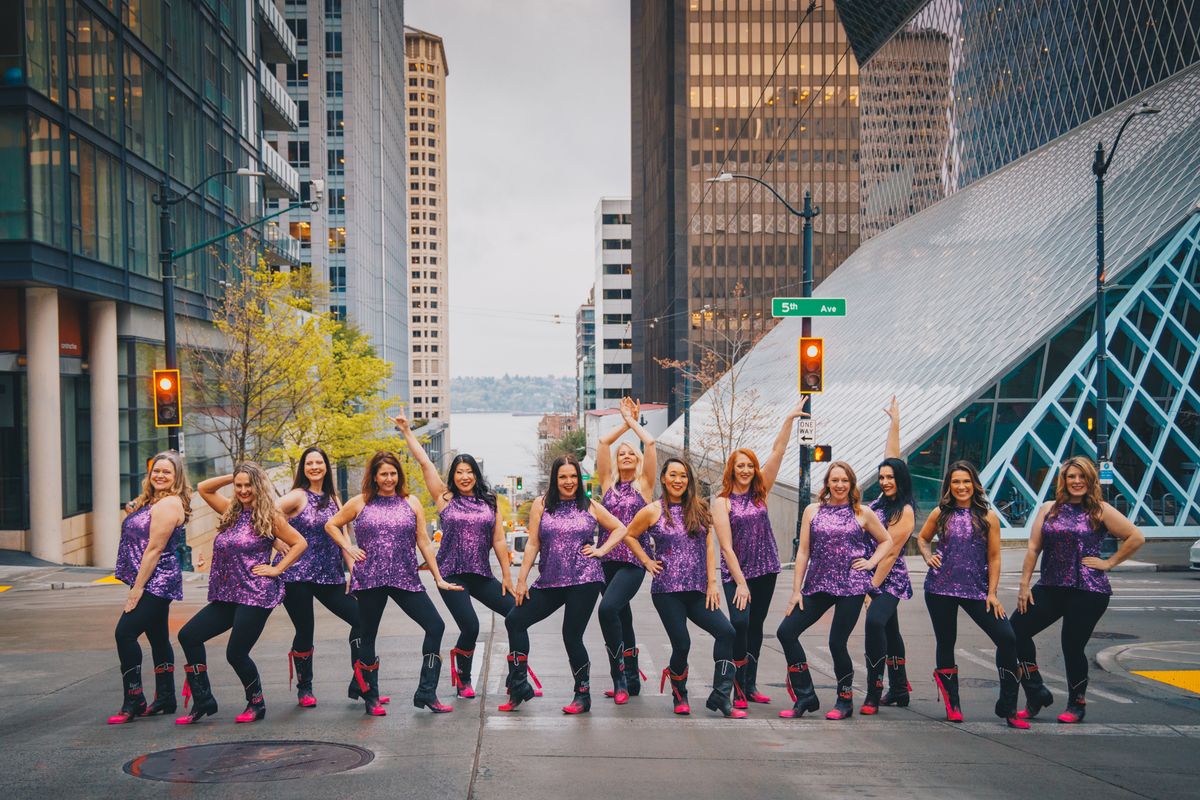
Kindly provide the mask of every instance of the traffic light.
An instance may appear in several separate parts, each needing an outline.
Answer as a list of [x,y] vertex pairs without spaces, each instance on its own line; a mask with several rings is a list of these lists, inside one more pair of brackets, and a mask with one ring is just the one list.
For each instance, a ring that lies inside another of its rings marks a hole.
[[832,448],[828,445],[814,445],[811,451],[811,462],[818,463],[828,462],[832,461]]
[[516,491],[519,492],[523,491],[523,476],[516,476]]
[[799,393],[804,394],[823,393],[823,339],[818,337],[800,337],[799,342]]
[[181,408],[180,373],[178,369],[162,369],[153,371],[153,390],[155,427],[181,427]]
[[590,499],[593,493],[591,483],[591,475],[585,473],[582,477],[584,492],[586,497]]

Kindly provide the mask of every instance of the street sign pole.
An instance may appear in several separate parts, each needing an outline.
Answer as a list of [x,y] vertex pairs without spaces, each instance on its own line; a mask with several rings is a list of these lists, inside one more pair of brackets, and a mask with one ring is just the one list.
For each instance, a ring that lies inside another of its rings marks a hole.
[[[803,209],[799,216],[803,217],[803,271],[801,293],[803,298],[811,298],[813,286],[813,257],[812,220],[820,213],[820,209],[812,207],[811,192],[806,190]],[[794,563],[800,542],[801,524],[804,510],[811,500],[810,458],[810,445],[802,442],[799,447],[798,470],[798,489],[797,512],[792,557]],[[805,315],[802,319],[802,337],[812,337],[812,315]],[[813,412],[813,402],[811,393],[808,397],[807,409],[811,420]]]

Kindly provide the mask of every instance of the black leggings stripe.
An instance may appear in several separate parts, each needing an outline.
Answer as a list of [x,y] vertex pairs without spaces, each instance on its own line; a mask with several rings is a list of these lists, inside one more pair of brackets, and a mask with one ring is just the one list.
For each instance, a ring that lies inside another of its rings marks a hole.
[[321,584],[306,582],[286,583],[283,605],[295,628],[292,649],[298,652],[306,652],[313,648],[315,622],[312,603],[316,600],[351,627],[348,638],[351,642],[360,637],[358,604],[354,597],[346,592],[345,584]]
[[610,652],[615,652],[618,647],[632,648],[637,645],[630,603],[643,583],[646,573],[640,566],[621,562],[604,562],[603,566],[605,577],[605,584],[601,591],[603,596],[599,605],[598,616],[605,643]]
[[458,649],[469,651],[474,650],[480,631],[480,622],[471,600],[477,600],[490,610],[502,616],[506,616],[516,604],[511,594],[502,594],[503,584],[494,577],[470,573],[464,573],[445,577],[448,582],[463,586],[463,591],[439,590],[440,595],[459,629],[459,635],[455,645]]
[[1012,626],[1007,617],[998,618],[986,609],[986,600],[966,599],[927,592],[925,598],[936,640],[936,664],[938,669],[947,669],[956,666],[955,652],[958,610],[962,609],[991,640],[996,647],[996,667],[1016,672],[1017,666],[1016,641]]
[[358,602],[362,634],[360,657],[365,664],[371,664],[377,659],[376,642],[383,614],[390,597],[404,612],[424,630],[422,654],[439,653],[445,625],[433,602],[425,591],[408,591],[393,587],[370,588],[355,591]]
[[687,626],[688,619],[714,637],[713,661],[732,660],[735,631],[728,618],[718,610],[706,608],[706,593],[696,591],[652,593],[652,601],[659,615],[671,643],[670,670],[679,675],[688,665],[691,641]]
[[804,596],[804,609],[794,608],[779,625],[777,637],[782,645],[788,665],[807,662],[807,656],[800,642],[800,635],[823,617],[831,607],[834,611],[828,642],[837,679],[848,683],[852,679],[854,671],[853,663],[848,650],[848,640],[861,612],[864,595],[836,596],[826,593],[816,593]]
[[273,609],[221,601],[210,603],[194,615],[191,619],[179,632],[179,642],[189,664],[207,664],[205,642],[227,631],[232,631],[226,647],[226,659],[233,668],[244,686],[248,687],[259,677],[256,665],[250,657],[250,651],[258,640]]
[[885,592],[873,596],[867,611],[865,626],[865,647],[867,659],[874,664],[884,657],[904,658],[906,653],[903,639],[900,632],[898,617],[898,607],[900,598]]
[[595,582],[572,586],[531,589],[527,598],[507,615],[506,622],[510,650],[528,654],[530,645],[528,629],[538,622],[549,616],[560,607],[564,608],[562,635],[572,672],[591,662],[584,641],[584,634],[599,595],[601,583]]
[[777,579],[777,573],[770,573],[746,580],[751,599],[744,609],[738,611],[733,601],[737,585],[731,581],[724,584],[725,593],[728,605],[730,621],[735,631],[733,658],[736,662],[745,659],[748,654],[757,659],[761,652],[765,621],[768,615]]
[[145,591],[134,610],[122,614],[116,625],[115,637],[122,673],[142,664],[143,654],[138,642],[139,635],[145,634],[150,644],[155,665],[174,662],[174,651],[171,645],[168,623],[171,600],[159,597]]
[[1107,609],[1110,598],[1107,594],[1072,588],[1035,586],[1032,590],[1033,603],[1024,614],[1017,612],[1010,621],[1016,637],[1016,648],[1021,661],[1036,662],[1037,655],[1033,637],[1062,618],[1061,643],[1069,685],[1073,686],[1088,678],[1089,666],[1085,650],[1096,625]]

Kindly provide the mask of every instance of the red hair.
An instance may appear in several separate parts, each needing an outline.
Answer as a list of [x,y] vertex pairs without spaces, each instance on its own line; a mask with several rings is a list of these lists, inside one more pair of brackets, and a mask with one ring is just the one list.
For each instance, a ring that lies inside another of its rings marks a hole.
[[746,448],[740,448],[733,451],[727,461],[722,476],[722,486],[718,496],[727,498],[732,495],[735,484],[734,465],[740,455],[744,455],[750,462],[754,470],[748,492],[754,504],[761,506],[766,504],[766,495],[765,482],[762,476],[760,464],[754,452]]

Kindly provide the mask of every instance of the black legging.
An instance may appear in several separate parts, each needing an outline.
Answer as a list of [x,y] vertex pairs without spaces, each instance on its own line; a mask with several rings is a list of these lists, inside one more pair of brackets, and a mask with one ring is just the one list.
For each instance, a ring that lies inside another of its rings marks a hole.
[[591,661],[584,643],[584,634],[599,595],[601,585],[598,581],[574,586],[531,589],[527,598],[507,615],[505,622],[509,641],[509,649],[529,655],[529,627],[546,618],[560,607],[564,607],[562,630],[563,639],[573,673]]
[[948,669],[956,666],[955,651],[958,611],[960,607],[983,630],[996,647],[996,667],[1017,672],[1017,656],[1014,631],[1007,617],[997,618],[987,609],[985,600],[966,599],[936,594],[926,591],[925,598],[936,640],[936,664],[938,669]]
[[292,582],[286,584],[283,605],[295,628],[292,649],[297,652],[307,652],[313,648],[314,628],[313,602],[314,598],[351,627],[348,639],[352,642],[360,637],[358,605],[354,597],[346,593],[345,584],[321,584],[306,582]]
[[714,637],[713,661],[732,660],[735,632],[728,618],[718,610],[706,608],[706,593],[698,591],[652,593],[652,600],[669,638],[672,649],[669,665],[672,672],[678,676],[687,668],[691,642],[687,626],[688,619]]
[[867,611],[865,626],[865,648],[868,661],[875,664],[885,657],[905,658],[905,648],[898,621],[898,605],[901,598],[886,592],[873,596]]
[[226,659],[236,672],[244,687],[250,687],[258,677],[256,665],[250,657],[250,651],[260,636],[273,609],[215,600],[194,615],[179,632],[178,638],[188,664],[207,664],[205,642],[227,631],[231,631],[226,650]]
[[362,589],[355,592],[358,601],[361,631],[360,657],[363,663],[372,664],[376,659],[376,641],[382,617],[389,598],[395,601],[405,613],[424,630],[422,654],[439,653],[445,625],[433,602],[425,591],[408,591],[393,587],[381,587],[370,589]]
[[605,582],[601,590],[603,596],[599,605],[598,616],[604,639],[609,651],[615,653],[618,647],[633,648],[637,645],[630,603],[642,584],[646,573],[642,567],[624,562],[611,561],[602,563],[605,577]]
[[1107,594],[1065,587],[1036,586],[1032,589],[1033,603],[1025,613],[1015,613],[1010,621],[1016,637],[1017,652],[1021,661],[1036,663],[1036,650],[1033,637],[1062,617],[1061,642],[1069,685],[1074,686],[1088,678],[1089,666],[1085,648],[1096,625],[1107,609],[1110,598]]
[[777,573],[770,573],[746,580],[751,597],[745,608],[741,610],[737,609],[733,601],[737,585],[731,581],[724,584],[729,611],[729,619],[735,630],[735,638],[732,657],[734,661],[745,660],[748,654],[758,659],[761,651],[764,625],[767,618],[777,579]]
[[470,573],[445,576],[445,581],[465,587],[463,591],[439,590],[441,597],[460,631],[456,644],[458,650],[473,651],[479,635],[480,622],[472,603],[473,598],[495,613],[505,616],[511,611],[515,604],[514,598],[509,594],[502,594],[503,585],[497,578]]
[[848,651],[848,640],[861,612],[865,595],[837,596],[822,592],[804,596],[804,610],[794,608],[783,620],[777,629],[777,636],[783,648],[788,665],[807,662],[806,654],[799,640],[801,634],[819,620],[831,608],[835,609],[828,641],[833,660],[835,679],[849,683],[852,679],[854,671],[853,662]]
[[122,615],[116,624],[115,637],[122,674],[142,663],[143,654],[137,638],[144,632],[150,644],[155,665],[174,663],[174,652],[169,639],[168,618],[171,600],[159,597],[144,591],[135,609]]

